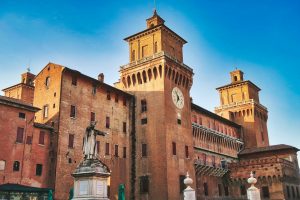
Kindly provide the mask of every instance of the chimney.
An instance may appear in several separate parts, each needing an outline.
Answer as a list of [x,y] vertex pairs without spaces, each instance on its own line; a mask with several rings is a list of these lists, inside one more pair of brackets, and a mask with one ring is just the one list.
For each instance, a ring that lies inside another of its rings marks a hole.
[[101,72],[98,76],[98,80],[102,83],[104,82],[104,74],[102,73]]

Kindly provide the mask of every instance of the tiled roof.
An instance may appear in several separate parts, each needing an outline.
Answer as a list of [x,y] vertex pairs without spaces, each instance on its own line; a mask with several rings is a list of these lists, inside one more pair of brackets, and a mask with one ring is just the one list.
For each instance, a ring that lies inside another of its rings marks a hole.
[[226,124],[233,126],[237,128],[238,128],[242,127],[238,124],[225,118],[218,115],[197,105],[193,103],[191,103],[191,106],[192,110],[195,110],[203,114],[213,118],[221,121]]
[[4,104],[6,105],[20,108],[25,109],[36,112],[36,111],[40,110],[39,108],[35,107],[30,104],[23,101],[19,99],[12,98],[0,95],[0,104]]
[[245,149],[240,152],[239,155],[244,155],[258,153],[271,151],[288,150],[288,149],[292,150],[299,151],[299,149],[295,147],[288,145],[282,144],[278,144],[280,145],[273,145],[265,147],[248,148]]

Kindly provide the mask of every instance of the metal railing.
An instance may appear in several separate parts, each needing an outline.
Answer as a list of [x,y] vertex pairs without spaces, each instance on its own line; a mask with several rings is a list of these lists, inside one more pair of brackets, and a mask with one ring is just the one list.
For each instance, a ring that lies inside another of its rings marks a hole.
[[216,107],[215,106],[215,110],[219,110],[223,109],[230,108],[242,105],[249,104],[253,104],[257,105],[266,110],[267,110],[267,108],[259,103],[255,101],[253,100],[255,99],[251,99],[246,101],[234,102],[229,104]]

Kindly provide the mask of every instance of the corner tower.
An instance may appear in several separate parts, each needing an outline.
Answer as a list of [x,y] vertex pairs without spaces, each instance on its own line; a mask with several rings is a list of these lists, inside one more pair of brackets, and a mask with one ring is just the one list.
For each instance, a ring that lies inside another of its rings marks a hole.
[[231,79],[231,83],[216,89],[219,91],[220,97],[220,106],[215,108],[216,113],[239,124],[243,126],[243,138],[246,148],[256,147],[260,147],[269,146],[269,143],[267,125],[268,113],[267,108],[260,104],[259,98],[259,94],[260,88],[250,81],[248,80],[244,80],[243,73],[241,70],[237,70],[230,72]]
[[174,199],[172,200],[180,199],[181,189],[180,183],[188,170],[190,174],[194,174],[193,159],[193,145],[191,117],[190,89],[192,85],[193,70],[183,63],[182,47],[187,42],[164,24],[165,21],[154,11],[153,16],[146,20],[147,29],[125,38],[129,45],[129,64],[121,66],[120,73],[121,82],[117,84],[119,88],[135,95],[136,99],[136,130],[135,134],[136,140],[135,147],[137,152],[133,152],[135,158],[132,165],[136,178],[132,177],[135,182],[134,192],[138,199]]

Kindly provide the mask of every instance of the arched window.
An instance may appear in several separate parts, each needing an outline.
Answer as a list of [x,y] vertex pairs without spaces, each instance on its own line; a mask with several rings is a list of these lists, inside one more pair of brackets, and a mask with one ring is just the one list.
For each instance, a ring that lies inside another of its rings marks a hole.
[[159,65],[159,72],[161,78],[162,76],[162,67],[163,66]]
[[136,83],[136,77],[134,73],[132,76],[132,83],[134,87]]
[[171,74],[172,72],[171,68],[169,68],[168,73],[168,78],[170,79],[171,78]]
[[143,82],[146,83],[147,82],[147,78],[146,73],[144,70],[142,73],[143,78]]
[[137,74],[137,76],[138,84],[142,84],[142,81],[141,76],[139,71]]
[[48,77],[50,76],[46,77],[45,82],[46,87],[49,87],[50,83],[50,77]]
[[131,81],[130,76],[127,76],[127,84],[129,88],[131,85]]
[[122,82],[125,88],[127,87],[126,82],[126,80],[124,76],[122,79]]
[[178,82],[178,85],[181,85],[182,77],[182,75],[180,74]]
[[155,66],[153,69],[154,78],[156,79],[157,77],[157,72],[158,74],[157,69]]
[[178,80],[178,72],[176,72],[175,80],[175,84],[177,84]]
[[152,78],[152,73],[151,69],[148,69],[148,76],[150,82]]

